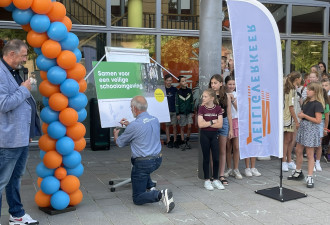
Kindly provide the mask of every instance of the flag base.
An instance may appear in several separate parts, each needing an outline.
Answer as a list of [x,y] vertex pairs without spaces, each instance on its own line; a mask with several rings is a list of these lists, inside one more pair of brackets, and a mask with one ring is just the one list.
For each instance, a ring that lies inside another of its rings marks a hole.
[[39,207],[40,210],[50,215],[55,215],[64,213],[74,211],[76,210],[76,207],[74,206],[68,206],[68,207],[62,210],[57,210],[51,207]]
[[307,194],[305,194],[285,188],[281,187],[272,187],[274,188],[269,188],[260,190],[256,190],[255,193],[271,198],[279,201],[284,202],[301,198],[306,197],[307,197]]

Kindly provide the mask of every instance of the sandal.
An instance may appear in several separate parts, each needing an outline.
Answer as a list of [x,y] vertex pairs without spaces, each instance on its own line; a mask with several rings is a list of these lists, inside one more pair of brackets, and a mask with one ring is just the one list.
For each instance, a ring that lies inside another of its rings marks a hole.
[[301,171],[294,170],[292,173],[292,175],[291,175],[286,179],[291,180],[300,180],[304,179],[304,175],[301,169]]
[[220,180],[222,184],[227,186],[228,185],[228,181],[226,180],[224,176],[220,176],[219,179]]

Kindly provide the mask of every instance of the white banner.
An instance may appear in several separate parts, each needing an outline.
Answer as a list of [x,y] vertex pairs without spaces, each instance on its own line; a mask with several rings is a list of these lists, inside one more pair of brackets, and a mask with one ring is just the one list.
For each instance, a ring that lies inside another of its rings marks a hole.
[[238,108],[239,134],[240,158],[256,157],[275,156],[281,158],[283,157],[283,82],[282,55],[280,37],[277,25],[272,15],[265,6],[255,0],[227,0],[232,38],[235,67],[235,73]]

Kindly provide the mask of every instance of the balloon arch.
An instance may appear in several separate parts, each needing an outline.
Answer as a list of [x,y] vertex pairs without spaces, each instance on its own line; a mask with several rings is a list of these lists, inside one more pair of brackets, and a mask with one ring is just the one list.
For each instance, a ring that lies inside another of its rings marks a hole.
[[79,41],[78,37],[70,31],[72,27],[72,22],[66,15],[66,8],[62,3],[51,0],[0,0],[0,7],[4,7],[8,11],[12,12],[12,16],[15,22],[21,25],[24,30],[27,31],[27,41],[29,45],[33,47],[38,56],[36,60],[36,64],[40,70],[40,75],[43,81],[39,84],[39,90],[43,97],[43,103],[44,107],[40,114],[43,123],[42,127],[43,135],[39,138],[40,156],[43,161],[39,163],[36,169],[38,177],[38,186],[40,189],[35,196],[35,202],[40,207],[52,207],[57,210],[63,210],[69,206],[73,206],[78,204],[82,201],[83,195],[80,189],[80,182],[78,178],[83,174],[84,168],[81,162],[81,157],[80,152],[85,148],[86,144],[84,137],[86,131],[85,127],[82,123],[87,116],[86,107],[88,100],[84,93],[87,88],[87,84],[84,78],[86,74],[86,69],[80,62],[82,56],[80,50],[78,49]]

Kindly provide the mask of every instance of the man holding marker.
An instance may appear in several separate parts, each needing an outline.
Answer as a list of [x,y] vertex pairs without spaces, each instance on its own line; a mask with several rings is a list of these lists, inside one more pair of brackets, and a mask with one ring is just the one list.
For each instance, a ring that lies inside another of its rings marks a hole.
[[155,189],[155,184],[151,179],[150,174],[161,166],[162,159],[160,137],[160,125],[157,118],[148,114],[147,109],[148,105],[146,99],[142,96],[136,96],[131,101],[131,111],[136,120],[130,123],[124,117],[120,122],[121,125],[126,127],[125,131],[119,137],[119,129],[114,129],[114,140],[118,147],[123,147],[130,144],[131,148],[131,162],[133,166],[131,172],[131,176],[133,196],[133,200],[134,204],[139,205],[156,202],[161,200],[164,204],[168,213],[175,207],[171,190],[165,189],[159,191]]

